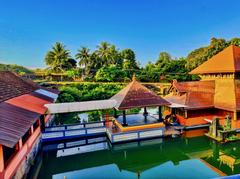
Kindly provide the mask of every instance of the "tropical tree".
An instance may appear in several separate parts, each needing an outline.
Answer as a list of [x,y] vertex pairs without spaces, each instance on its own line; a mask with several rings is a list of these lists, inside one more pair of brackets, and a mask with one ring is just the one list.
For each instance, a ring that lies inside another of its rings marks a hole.
[[112,60],[110,48],[110,44],[107,42],[101,42],[101,44],[97,46],[96,54],[99,58],[100,62],[99,60],[101,66],[105,66],[108,65],[111,60]]
[[121,53],[121,54],[123,61],[123,69],[127,71],[128,77],[131,78],[132,76],[132,75],[136,72],[134,71],[139,69],[139,66],[136,60],[134,51],[130,49],[124,49]]
[[159,57],[155,64],[160,68],[163,68],[166,64],[170,63],[170,62],[172,59],[170,54],[166,52],[161,52],[159,55]]
[[189,71],[195,68],[200,65],[207,60],[218,53],[231,44],[237,44],[239,43],[237,39],[236,38],[231,41],[231,39],[228,43],[225,39],[222,39],[212,38],[209,46],[199,48],[193,51],[188,54],[187,59],[186,67]]
[[56,42],[56,43],[52,48],[50,51],[48,51],[45,57],[45,63],[50,67],[52,71],[59,72],[63,72],[66,68],[66,64],[69,63],[69,59],[71,59],[70,52],[70,51],[65,49],[65,47],[62,43]]
[[119,67],[115,65],[111,65],[108,67],[103,67],[98,70],[95,76],[96,81],[107,82],[114,82],[112,81],[118,82],[122,82],[128,80],[127,75],[127,73]]
[[108,63],[108,64],[112,64],[117,66],[122,67],[123,61],[121,55],[118,50],[117,50],[115,45],[111,45],[109,49],[109,52],[111,57],[109,62]]
[[81,47],[81,50],[80,48],[75,56],[77,60],[78,58],[79,62],[79,65],[82,66],[86,67],[90,62],[90,56],[91,58],[90,49],[86,47]]

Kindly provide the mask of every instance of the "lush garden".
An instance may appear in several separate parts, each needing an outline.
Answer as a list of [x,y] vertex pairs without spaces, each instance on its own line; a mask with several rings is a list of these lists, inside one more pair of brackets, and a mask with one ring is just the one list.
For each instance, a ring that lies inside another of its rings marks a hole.
[[145,65],[141,65],[136,57],[135,52],[130,48],[119,50],[115,45],[103,42],[94,49],[90,49],[86,47],[81,47],[73,57],[68,49],[61,43],[57,42],[47,53],[45,57],[45,62],[48,67],[45,71],[49,73],[59,73],[64,74],[67,79],[75,80],[105,82],[123,82],[130,81],[133,74],[135,74],[140,81],[145,82],[169,82],[174,79],[181,81],[185,81],[198,80],[199,78],[193,75],[188,75],[188,72],[195,68],[231,44],[240,46],[240,38],[234,38],[230,40],[212,38],[209,45],[191,51],[186,57],[174,58],[167,52],[160,52],[158,59],[152,59]]
[[[80,84],[76,84],[64,86],[60,87],[60,92],[59,96],[57,100],[57,103],[64,102],[77,102],[84,101],[97,100],[108,99],[121,90],[127,84],[117,83],[78,83]],[[78,123],[80,119],[78,114],[81,114],[79,113],[70,113],[66,114],[60,114],[56,115],[56,121],[55,119],[56,124],[67,124]],[[98,121],[102,118],[100,117],[105,117],[106,113],[109,115],[113,115],[113,110],[109,110],[97,111],[87,112],[88,116],[88,121],[91,122]],[[126,111],[127,114],[137,113],[141,110],[139,109],[131,109]],[[121,111],[118,111],[119,115],[121,114]]]

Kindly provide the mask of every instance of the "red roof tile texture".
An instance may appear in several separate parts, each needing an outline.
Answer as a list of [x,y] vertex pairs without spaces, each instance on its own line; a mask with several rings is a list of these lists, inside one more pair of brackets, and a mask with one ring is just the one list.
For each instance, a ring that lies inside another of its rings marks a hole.
[[240,111],[240,80],[236,79],[218,79],[216,80],[205,81],[187,82],[181,82],[179,83],[175,81],[172,86],[172,90],[175,89],[178,91],[178,94],[171,93],[164,98],[168,101],[174,103],[186,105],[186,109],[192,109],[209,108],[213,107],[226,110],[233,111]]
[[8,147],[14,147],[14,146],[19,140],[29,129],[34,122],[38,119],[40,115],[37,113],[15,106],[12,105],[4,102],[0,103],[0,144],[4,145]]
[[21,95],[30,93],[39,88],[37,85],[30,82],[21,78],[15,74],[11,72],[7,72],[1,71],[0,74],[0,102],[2,102],[4,101]]
[[30,94],[26,94],[24,95],[23,95],[10,99],[6,101],[5,102],[12,105],[25,109],[30,111],[35,112],[39,114],[45,114],[45,113],[47,110],[47,108],[43,106],[46,104],[48,104],[52,102],[45,99],[40,98]]
[[[44,106],[44,104],[53,103],[54,99],[34,91],[41,88],[48,91],[52,91],[45,88],[43,88],[31,81],[23,79],[17,75],[11,72],[0,72],[0,144],[10,147],[13,147],[18,141],[30,128],[37,119],[47,110]],[[57,93],[57,91],[54,92]]]
[[227,73],[240,72],[240,47],[234,46],[235,45],[230,45],[230,46],[226,48],[222,51],[217,54],[205,62],[201,65],[190,72],[190,74],[203,74],[222,73]]
[[172,103],[174,103],[181,104],[186,106],[186,109],[196,109],[214,107],[214,100],[215,86],[215,82],[213,81],[204,81],[186,82],[181,82],[173,81],[172,87],[170,88],[177,90],[178,94],[173,95],[173,93],[172,93],[163,98]]
[[130,108],[145,107],[156,106],[169,105],[170,103],[165,100],[135,80],[134,80],[123,89],[118,93],[111,98],[112,99],[117,101],[117,103],[116,108],[120,110],[128,109]]

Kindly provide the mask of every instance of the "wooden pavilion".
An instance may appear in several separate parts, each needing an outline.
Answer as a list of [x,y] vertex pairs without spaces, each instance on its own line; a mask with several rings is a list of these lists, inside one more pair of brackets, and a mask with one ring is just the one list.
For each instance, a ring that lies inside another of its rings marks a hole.
[[238,119],[240,119],[240,79],[239,81],[240,73],[240,47],[231,45],[195,69],[189,73],[194,74],[201,76],[201,81],[187,82],[181,82],[173,81],[172,85],[170,89],[170,94],[164,98],[171,103],[178,104],[180,107],[165,108],[165,114],[175,113],[179,122],[183,125],[188,126],[192,126],[205,124],[214,117],[217,117],[221,119],[224,119],[226,115],[230,115],[232,119],[232,128],[239,128],[239,124]]
[[163,122],[162,117],[162,106],[170,105],[170,103],[147,88],[137,81],[135,76],[134,75],[132,82],[130,83],[123,89],[112,97],[109,99],[116,101],[116,103],[114,107],[114,116],[117,120],[117,110],[121,110],[122,112],[122,119],[123,117],[122,126],[124,127],[128,126],[127,119],[128,121],[128,117],[126,114],[126,110],[133,108],[144,108],[144,110],[143,115],[146,122],[145,124],[148,125],[147,120],[148,116],[147,107],[158,107],[158,122]]

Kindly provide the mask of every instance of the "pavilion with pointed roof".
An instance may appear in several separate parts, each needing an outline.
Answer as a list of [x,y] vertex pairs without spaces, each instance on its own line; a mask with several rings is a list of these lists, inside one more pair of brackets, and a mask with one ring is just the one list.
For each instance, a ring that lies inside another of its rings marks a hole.
[[127,125],[126,118],[126,114],[125,110],[133,108],[144,108],[144,112],[143,114],[146,118],[148,114],[147,109],[147,107],[154,107],[158,106],[159,108],[159,121],[163,120],[162,119],[161,106],[170,105],[170,103],[147,88],[137,81],[135,76],[134,74],[132,82],[130,83],[123,89],[112,97],[109,99],[116,101],[114,108],[115,113],[115,117],[117,117],[116,112],[116,110],[122,110],[123,112],[123,125],[125,126]]
[[199,125],[207,123],[204,119],[208,119],[210,120],[215,116],[223,120],[226,115],[230,115],[235,123],[232,127],[235,128],[239,125],[237,121],[240,119],[240,51],[240,47],[232,45],[226,48],[190,72],[190,74],[195,74],[200,76],[201,80],[192,82],[181,82],[173,81],[172,85],[170,89],[170,94],[163,98],[172,103],[183,105],[182,107],[174,110],[181,124],[188,126]]
[[[126,110],[133,108],[144,108],[143,116],[146,124],[147,124],[147,120],[149,116],[148,117],[147,107],[158,107],[158,122],[162,122],[162,116],[161,107],[166,105],[170,105],[170,103],[147,88],[137,81],[134,74],[132,81],[126,87],[109,99],[103,100],[99,100],[79,102],[48,104],[44,105],[48,108],[48,113],[54,114],[57,113],[80,112],[92,111],[97,110],[114,109],[114,116],[118,121],[117,111],[122,111],[122,126],[128,126],[127,119]],[[136,120],[138,119],[133,119]]]

